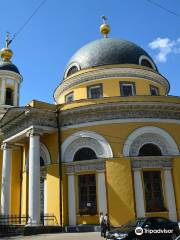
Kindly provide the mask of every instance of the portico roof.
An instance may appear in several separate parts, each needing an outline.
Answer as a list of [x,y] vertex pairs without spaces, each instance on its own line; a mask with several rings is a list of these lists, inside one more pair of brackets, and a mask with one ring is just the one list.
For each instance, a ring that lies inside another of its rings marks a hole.
[[27,106],[23,107],[14,107],[9,109],[0,121],[1,136],[2,134],[4,135],[3,139],[7,139],[21,132],[24,132],[24,130],[34,126],[38,127],[42,129],[56,129],[57,125],[56,120],[56,116],[55,111],[47,109],[43,109],[31,107],[30,106]]

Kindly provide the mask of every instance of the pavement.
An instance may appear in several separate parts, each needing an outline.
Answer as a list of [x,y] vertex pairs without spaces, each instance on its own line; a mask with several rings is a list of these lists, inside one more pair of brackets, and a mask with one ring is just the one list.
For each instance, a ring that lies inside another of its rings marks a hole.
[[101,237],[99,232],[92,232],[88,233],[68,233],[44,234],[29,236],[22,236],[10,237],[0,238],[2,240],[103,240],[105,239]]

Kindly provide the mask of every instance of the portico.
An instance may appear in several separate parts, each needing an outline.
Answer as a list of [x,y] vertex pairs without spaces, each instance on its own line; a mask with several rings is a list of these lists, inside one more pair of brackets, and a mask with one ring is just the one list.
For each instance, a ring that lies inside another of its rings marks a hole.
[[[2,146],[3,154],[2,182],[1,195],[1,214],[6,215],[11,215],[11,208],[10,210],[11,203],[11,179],[12,171],[11,173],[12,157],[12,149],[16,147],[17,149],[20,145],[24,150],[25,148],[29,149],[27,153],[28,154],[27,159],[28,160],[26,164],[28,173],[28,201],[28,215],[29,219],[28,221],[28,225],[36,225],[40,224],[40,208],[41,210],[40,201],[40,174],[41,176],[40,167],[40,158],[42,157],[45,165],[50,163],[50,157],[46,149],[45,145],[42,145],[40,138],[45,134],[50,134],[54,132],[56,128],[52,126],[32,125],[26,128],[25,129],[23,125],[19,124],[18,128],[14,125],[10,136],[9,132],[8,132]],[[26,117],[27,111],[23,111],[26,109],[23,109],[21,119],[23,121],[22,117]],[[6,126],[6,128],[11,127],[12,129],[12,125]],[[29,115],[32,115],[32,112],[28,112]],[[52,112],[53,116],[55,114]],[[47,199],[46,197],[43,199]],[[46,205],[46,203],[42,205]]]

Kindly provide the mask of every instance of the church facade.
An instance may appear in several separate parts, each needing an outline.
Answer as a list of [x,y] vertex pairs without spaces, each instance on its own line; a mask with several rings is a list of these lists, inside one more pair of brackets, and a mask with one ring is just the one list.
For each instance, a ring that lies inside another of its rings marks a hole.
[[180,157],[179,153],[180,139],[180,97],[168,96],[170,86],[168,80],[160,74],[152,58],[141,48],[135,44],[128,41],[108,38],[109,27],[105,22],[100,28],[105,37],[85,45],[75,53],[68,63],[62,80],[54,93],[56,105],[34,100],[24,107],[18,107],[19,89],[22,79],[18,69],[10,60],[12,53],[8,47],[1,50],[0,77],[0,98],[2,115],[4,114],[0,122],[2,149],[0,159],[0,179],[1,215],[28,215],[28,225],[40,225],[40,216],[51,214],[56,217],[56,222],[61,225],[99,224],[99,212],[108,213],[111,225],[118,226],[136,217],[153,216],[165,217],[175,221],[180,220]]

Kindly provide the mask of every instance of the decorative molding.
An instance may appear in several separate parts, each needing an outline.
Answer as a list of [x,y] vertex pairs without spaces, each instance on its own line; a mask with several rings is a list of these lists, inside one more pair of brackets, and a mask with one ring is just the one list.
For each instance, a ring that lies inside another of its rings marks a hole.
[[75,164],[71,164],[67,165],[66,169],[66,173],[67,175],[71,175],[77,173],[88,171],[105,171],[105,162],[101,160],[97,159],[96,160],[88,161],[75,162]]
[[151,168],[164,168],[164,169],[168,168],[172,168],[172,162],[170,158],[154,157],[144,157],[144,160],[142,157],[138,159],[137,158],[133,158],[132,161],[132,168],[136,170],[136,169]]
[[87,147],[93,150],[96,154],[96,156],[101,157],[102,157],[104,152],[101,146],[98,141],[95,140],[90,138],[80,138],[76,140],[67,147],[65,153],[65,162],[73,161],[74,156],[77,151],[82,148]]
[[180,120],[169,119],[165,119],[147,118],[131,118],[129,119],[119,119],[96,121],[85,123],[78,124],[67,126],[62,127],[61,130],[65,130],[73,128],[79,128],[89,126],[107,125],[111,124],[124,123],[153,123],[151,122],[160,123],[167,123],[176,124],[180,124]]
[[132,156],[138,156],[141,148],[144,144],[153,144],[157,145],[160,149],[162,153],[162,155],[169,155],[169,153],[166,144],[160,136],[154,134],[148,133],[143,135],[142,135],[137,138],[136,139],[132,144],[131,146],[129,155]]
[[66,79],[58,86],[54,93],[54,97],[56,101],[58,101],[58,97],[65,91],[79,84],[86,83],[84,82],[90,81],[103,79],[103,80],[107,79],[108,80],[114,78],[135,78],[149,80],[153,81],[153,82],[161,84],[166,90],[167,94],[169,90],[169,82],[161,75],[156,72],[143,69],[131,68],[126,68],[120,67],[118,68],[114,68],[98,69],[75,76],[69,77],[66,81]]
[[13,78],[14,79],[20,83],[24,80],[23,79],[22,75],[12,71],[5,70],[1,70],[0,73],[0,78],[5,79],[9,78]]
[[26,129],[30,128],[32,126],[40,126],[40,130],[44,127],[52,128],[56,128],[57,126],[55,112],[43,109],[29,108],[11,108],[9,112],[6,113],[4,117],[1,121],[1,130],[4,135],[4,139],[6,139],[19,133]]
[[60,123],[62,127],[67,127],[71,126],[85,123],[86,125],[89,123],[101,121],[105,121],[121,119],[128,119],[128,120],[137,118],[144,119],[148,118],[151,119],[165,119],[180,120],[180,104],[175,104],[160,102],[126,102],[119,101],[119,102],[110,103],[110,102],[106,103],[96,104],[85,106],[80,107],[63,111],[60,115],[61,117]]
[[70,136],[63,142],[62,147],[62,161],[65,162],[73,162],[74,156],[75,154],[80,148],[87,147],[91,148],[96,154],[97,157],[100,158],[112,158],[113,156],[112,150],[109,144],[105,138],[99,134],[95,133],[97,132],[85,131],[79,131]]
[[31,129],[27,131],[26,135],[27,137],[38,136],[43,135],[43,130],[38,128],[32,127]]
[[40,144],[40,156],[43,158],[45,165],[50,165],[51,163],[51,159],[49,151],[45,144],[41,143]]
[[[48,149],[44,144],[40,142],[40,157],[42,157],[44,161],[44,165],[46,166],[51,164],[51,159],[50,154]],[[26,171],[30,170],[29,169],[29,151],[27,152],[26,161]],[[46,176],[46,169],[45,167],[41,167],[42,178],[45,174]]]
[[1,150],[12,149],[14,148],[14,145],[6,143],[3,143],[1,146]]
[[165,130],[158,127],[150,126],[146,126],[144,127],[138,128],[131,133],[128,137],[124,144],[123,153],[124,156],[138,156],[139,154],[139,150],[144,144],[151,143],[157,145],[161,150],[163,155],[179,155],[179,150],[177,145],[175,141],[168,132],[165,131]]

